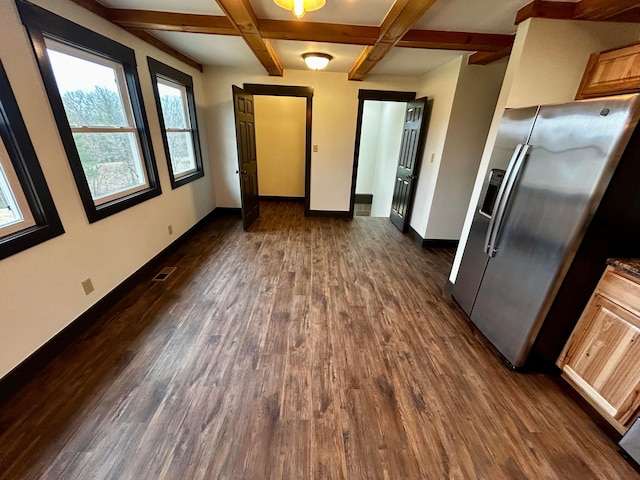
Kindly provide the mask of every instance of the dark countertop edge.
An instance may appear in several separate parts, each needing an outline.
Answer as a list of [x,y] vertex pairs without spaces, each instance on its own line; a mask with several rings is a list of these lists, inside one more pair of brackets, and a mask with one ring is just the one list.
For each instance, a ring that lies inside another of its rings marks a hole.
[[607,264],[640,280],[640,259],[632,258],[607,258]]

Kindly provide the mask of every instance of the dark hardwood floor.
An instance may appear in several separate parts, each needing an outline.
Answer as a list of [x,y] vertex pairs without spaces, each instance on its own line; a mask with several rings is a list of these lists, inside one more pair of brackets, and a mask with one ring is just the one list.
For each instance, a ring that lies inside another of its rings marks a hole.
[[291,203],[263,203],[261,219],[245,234],[238,219],[219,219],[209,224],[165,263],[178,269],[164,282],[144,281],[87,333],[0,408],[0,478],[5,479],[350,479],[630,479],[637,475],[617,453],[615,444],[575,405],[549,376],[510,372],[490,351],[443,289],[450,269],[452,250],[421,249],[395,229],[388,219],[358,217],[353,220],[303,218],[302,205]]

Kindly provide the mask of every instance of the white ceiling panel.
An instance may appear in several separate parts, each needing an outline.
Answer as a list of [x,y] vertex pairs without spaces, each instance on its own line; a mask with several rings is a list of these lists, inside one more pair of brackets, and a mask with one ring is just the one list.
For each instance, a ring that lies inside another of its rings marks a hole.
[[299,21],[291,12],[279,7],[271,0],[250,0],[258,18],[312,22],[376,26],[380,25],[393,4],[395,0],[327,0],[325,7],[313,12],[309,12]]
[[107,7],[114,8],[133,9],[172,12],[196,14],[218,15],[223,16],[223,12],[214,0],[182,0],[178,1],[174,0],[99,0],[100,3]]
[[404,48],[394,48],[371,70],[370,75],[421,76],[469,52],[437,50],[427,50]]
[[302,57],[302,53],[313,52],[318,52],[330,54],[334,57],[323,71],[336,72],[346,72],[350,71],[352,67],[363,52],[365,47],[354,45],[332,44],[327,43],[278,40],[273,40],[271,43],[278,58],[285,69],[305,70],[307,68]]
[[263,68],[241,37],[199,34],[180,32],[165,32],[155,31],[151,34],[204,65],[223,66],[235,66],[241,68],[251,67],[263,71]]
[[[414,24],[413,29],[461,31],[510,34],[515,33],[517,27],[514,22],[517,11],[522,7],[529,4],[532,0],[439,0]],[[576,0],[558,0],[571,2]]]

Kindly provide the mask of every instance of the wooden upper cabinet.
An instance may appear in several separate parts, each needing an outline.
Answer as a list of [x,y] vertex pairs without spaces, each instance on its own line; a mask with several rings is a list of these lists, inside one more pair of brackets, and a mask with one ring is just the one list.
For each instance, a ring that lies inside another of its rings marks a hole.
[[563,376],[584,396],[591,402],[616,429],[622,433],[628,428],[640,410],[640,284],[631,277],[612,268],[608,267],[574,330],[557,363],[563,371]]
[[640,41],[627,46],[591,54],[575,99],[584,99],[626,93],[640,92]]

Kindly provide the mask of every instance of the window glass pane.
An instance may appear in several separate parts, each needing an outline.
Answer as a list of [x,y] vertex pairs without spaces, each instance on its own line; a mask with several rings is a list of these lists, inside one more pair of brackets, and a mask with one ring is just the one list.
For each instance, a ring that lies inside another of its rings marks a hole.
[[147,184],[142,167],[136,135],[132,132],[108,132],[104,133],[74,133],[73,135],[93,199],[97,199],[140,186]]
[[114,67],[97,63],[48,48],[47,50],[69,123],[72,127],[87,126],[98,127],[102,126],[119,127],[129,126],[118,84],[118,76]]
[[195,170],[196,166],[195,156],[193,150],[193,142],[191,132],[167,132],[167,138],[169,146],[171,163],[174,175],[177,176],[182,173]]
[[[20,211],[16,200],[11,189],[2,165],[0,163],[0,229],[1,229],[15,223],[23,220],[23,217]],[[0,230],[0,236],[4,235],[3,234],[2,230]]]
[[158,81],[158,87],[164,120],[165,129],[190,129],[189,125],[187,121],[186,112],[186,108],[182,88]]

